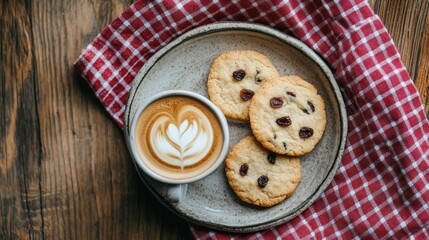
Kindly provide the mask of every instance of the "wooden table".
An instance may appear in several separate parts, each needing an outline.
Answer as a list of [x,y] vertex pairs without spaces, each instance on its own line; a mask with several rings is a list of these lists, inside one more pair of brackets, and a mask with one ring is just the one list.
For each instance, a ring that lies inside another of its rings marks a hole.
[[[165,209],[141,183],[130,160],[121,131],[107,115],[85,82],[74,72],[72,65],[81,50],[97,33],[130,5],[132,0],[75,0],[53,1],[8,0],[0,2],[0,81],[1,85],[0,112],[0,239],[187,239],[191,238],[187,223]],[[429,106],[429,1],[399,0],[371,0],[371,4],[382,19],[392,36],[412,77],[416,84],[428,113]]]

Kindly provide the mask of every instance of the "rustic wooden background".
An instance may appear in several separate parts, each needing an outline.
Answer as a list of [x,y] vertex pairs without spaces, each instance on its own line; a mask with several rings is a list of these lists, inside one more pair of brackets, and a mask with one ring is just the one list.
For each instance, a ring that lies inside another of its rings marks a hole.
[[[86,84],[72,69],[72,64],[83,47],[105,26],[131,4],[132,0],[66,0],[62,1],[48,0],[1,0],[0,5],[0,180],[0,239],[191,239],[187,223],[166,210],[148,191],[140,182],[131,162],[124,143],[122,132],[107,115]],[[429,107],[429,0],[370,0],[371,5],[380,16],[393,37],[405,63],[420,92],[427,111]]]

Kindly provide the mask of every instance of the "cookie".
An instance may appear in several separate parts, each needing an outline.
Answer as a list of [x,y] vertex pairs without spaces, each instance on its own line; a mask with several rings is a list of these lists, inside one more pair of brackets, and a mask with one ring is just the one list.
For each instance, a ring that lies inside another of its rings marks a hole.
[[269,207],[279,203],[292,194],[301,180],[300,165],[300,160],[296,157],[290,157],[283,155],[278,155],[269,151],[262,147],[260,143],[256,140],[254,136],[247,136],[232,148],[225,161],[225,166],[226,174],[229,184],[238,197],[245,202],[255,205],[265,207]]
[[208,78],[208,92],[210,100],[221,109],[228,118],[241,121],[249,121],[248,108],[252,97],[256,91],[262,84],[279,75],[276,69],[267,57],[257,52],[248,50],[236,51],[225,52],[218,56],[212,63]]
[[252,132],[260,143],[269,150],[279,154],[286,154],[290,156],[301,156],[309,152],[314,148],[321,138],[324,132],[326,125],[326,119],[325,104],[321,96],[317,94],[317,89],[311,84],[296,76],[288,76],[284,77],[279,77],[264,84],[256,93],[253,97],[249,109],[250,121]]

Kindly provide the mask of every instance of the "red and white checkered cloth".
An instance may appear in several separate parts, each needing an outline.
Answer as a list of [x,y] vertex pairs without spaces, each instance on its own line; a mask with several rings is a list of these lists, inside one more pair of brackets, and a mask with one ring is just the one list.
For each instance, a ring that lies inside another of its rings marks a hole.
[[262,23],[297,37],[323,57],[333,70],[337,80],[344,90],[343,95],[347,107],[349,129],[344,157],[333,181],[315,203],[293,220],[280,226],[260,232],[244,235],[221,233],[195,226],[190,227],[194,236],[201,239],[258,238],[266,239],[279,238],[363,238],[380,239],[409,237],[429,239],[429,124],[417,91],[403,64],[391,38],[380,20],[373,12],[365,0],[334,0],[246,1],[214,0],[174,1],[170,0],[142,1],[138,0],[100,33],[82,53],[75,63],[76,68],[92,87],[96,95],[119,126],[123,125],[124,109],[133,78],[145,62],[158,50],[179,35],[194,27],[218,21],[232,20]]

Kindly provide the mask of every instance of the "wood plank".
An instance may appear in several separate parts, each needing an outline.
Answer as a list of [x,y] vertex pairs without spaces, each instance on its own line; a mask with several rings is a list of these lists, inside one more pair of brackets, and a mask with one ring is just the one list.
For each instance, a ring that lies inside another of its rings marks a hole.
[[166,210],[149,192],[143,185],[137,175],[126,148],[122,132],[107,115],[86,83],[74,72],[72,65],[82,48],[131,3],[127,1],[80,0],[81,1],[32,1],[32,13],[33,31],[35,42],[39,96],[38,100],[41,130],[41,140],[43,147],[42,174],[45,226],[45,238],[78,239],[170,239],[189,239],[189,231],[186,223]]
[[43,229],[44,225],[43,218],[40,178],[41,174],[40,168],[41,154],[39,120],[37,109],[37,89],[35,75],[33,51],[33,42],[31,30],[31,21],[27,3],[20,1],[1,1],[0,6],[0,57],[1,64],[0,71],[1,93],[0,105],[2,109],[0,115],[1,122],[0,143],[2,149],[0,155],[0,181],[1,185],[0,194],[0,224],[1,228],[0,239],[44,239]]
[[425,28],[425,32],[423,37],[421,41],[421,49],[418,67],[418,72],[417,77],[415,81],[416,86],[419,91],[422,101],[425,107],[425,112],[429,118],[429,9],[427,9],[426,23]]

